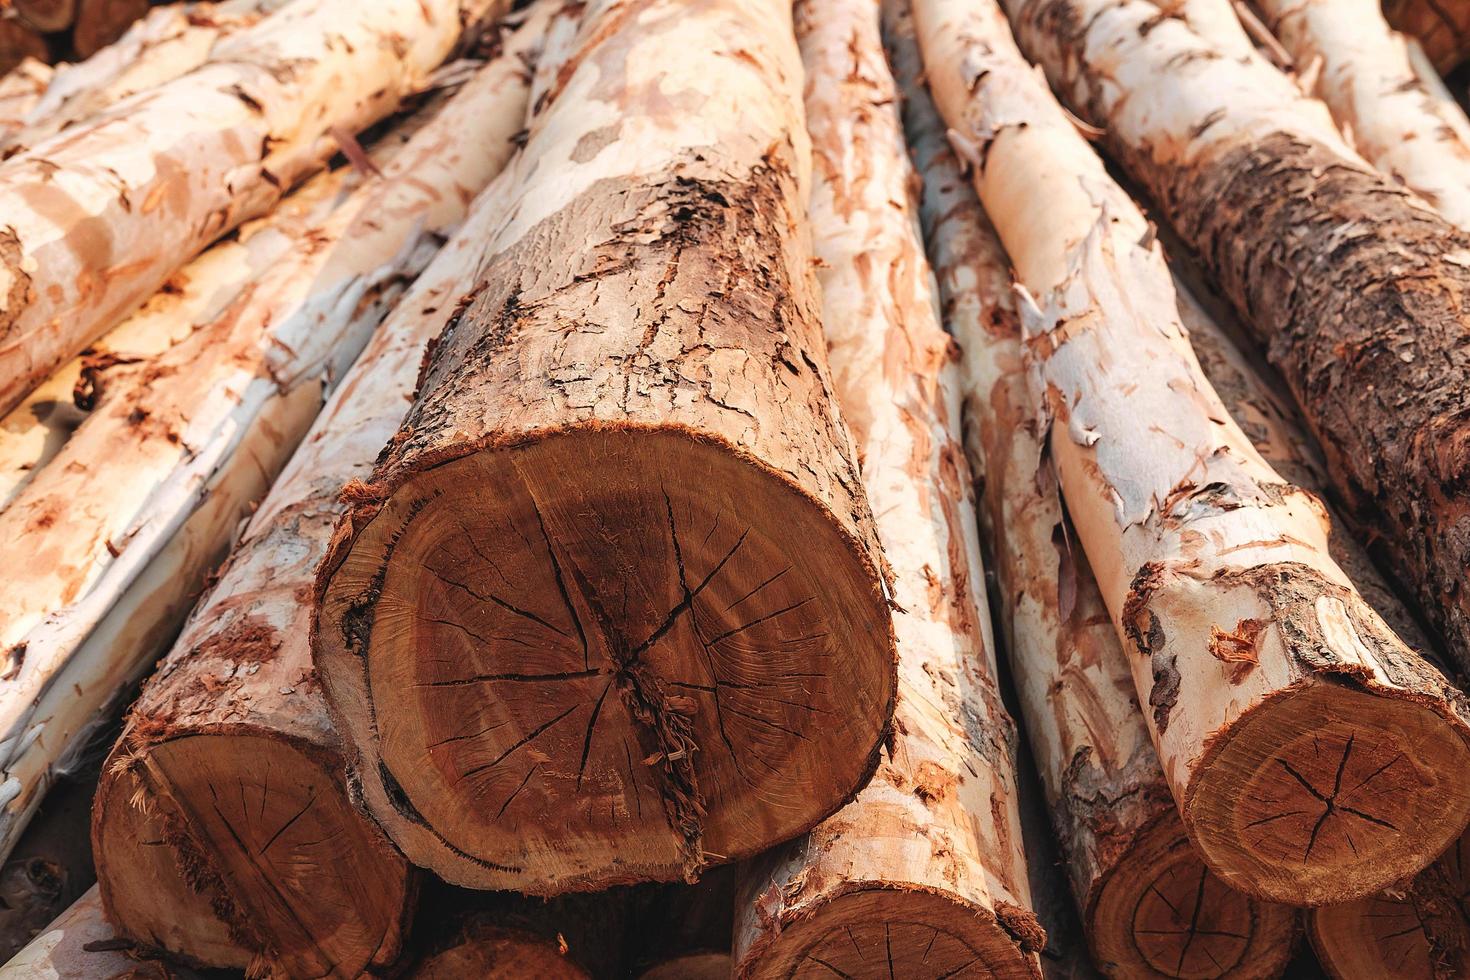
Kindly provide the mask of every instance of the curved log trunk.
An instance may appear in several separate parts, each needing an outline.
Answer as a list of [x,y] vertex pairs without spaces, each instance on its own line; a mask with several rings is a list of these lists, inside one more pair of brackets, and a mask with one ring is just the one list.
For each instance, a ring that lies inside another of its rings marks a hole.
[[1223,57],[1217,46],[1149,0],[1007,0],[1019,33],[1079,114],[1105,127],[1113,153],[1150,191],[1166,216],[1201,259],[1283,374],[1327,456],[1332,481],[1350,521],[1372,532],[1374,547],[1413,590],[1422,612],[1443,631],[1458,667],[1470,667],[1470,507],[1463,478],[1469,463],[1470,331],[1459,297],[1470,288],[1470,238],[1362,162],[1341,140],[1320,103],[1303,97],[1291,82],[1257,56]]
[[1150,227],[1016,49],[999,9],[987,2],[978,11],[951,0],[920,0],[914,8],[930,84],[1024,287],[1022,313],[1033,413],[1045,413],[1049,449],[1074,524],[1128,657],[1156,749],[1188,833],[1213,871],[1229,885],[1268,900],[1310,905],[1366,894],[1421,868],[1458,835],[1470,813],[1470,791],[1456,775],[1470,749],[1470,730],[1454,711],[1452,687],[1394,635],[1329,556],[1326,512],[1313,494],[1284,481],[1253,447],[1203,375],[1180,324],[1174,286]]
[[1385,23],[1377,0],[1256,0],[1271,28],[1291,54],[1302,79],[1313,79],[1312,91],[1325,101],[1338,125],[1361,154],[1379,170],[1413,191],[1458,227],[1470,229],[1470,143],[1465,140],[1466,114],[1457,104],[1439,97],[1422,83],[1406,41]]
[[0,252],[0,411],[12,408],[28,390],[154,293],[177,268],[216,238],[274,205],[281,195],[335,151],[333,132],[356,132],[393,111],[459,43],[464,22],[503,5],[503,0],[302,0],[217,44],[209,61],[192,72],[136,96],[112,111],[42,142],[0,165],[0,209],[7,217]]
[[1295,912],[1232,892],[1210,873],[1189,844],[1138,706],[1128,665],[1098,587],[1067,518],[1033,417],[1022,363],[1021,326],[1013,301],[1009,261],[946,141],[944,125],[922,85],[919,55],[909,19],[892,3],[887,26],[894,61],[905,84],[905,120],[924,179],[923,216],[930,254],[935,263],[947,326],[962,348],[960,379],[968,456],[983,485],[982,517],[993,544],[1008,658],[1030,740],[1094,962],[1110,977],[1271,977],[1279,974],[1290,954]]
[[787,977],[810,969],[860,976],[885,959],[897,976],[939,978],[967,970],[995,977],[1040,976],[1036,953],[1046,938],[1032,915],[1015,789],[1014,727],[1000,700],[971,484],[961,450],[952,343],[939,326],[931,273],[917,233],[912,171],[897,110],[897,89],[883,56],[877,0],[810,0],[797,5],[797,32],[807,76],[806,107],[817,175],[810,212],[830,360],[842,413],[854,434],[880,540],[892,570],[900,680],[894,726],[875,777],[855,800],[806,836],[751,863],[743,872],[735,934],[736,976]]
[[589,3],[571,57],[544,92],[517,172],[516,206],[486,240],[480,282],[428,354],[413,408],[343,522],[320,577],[315,656],[370,811],[412,860],[456,883],[546,894],[694,875],[707,863],[741,859],[806,830],[844,803],[874,770],[895,687],[890,617],[870,513],[831,397],[812,286],[804,216],[810,165],[799,97],[800,68],[785,0],[622,3]]
[[[499,215],[505,198],[486,190],[458,236],[427,269],[350,371],[304,443],[260,507],[217,584],[135,706],[99,788],[93,828],[103,893],[112,916],[127,935],[213,966],[241,966],[258,956],[292,975],[349,976],[392,965],[414,897],[406,863],[351,804],[342,780],[342,755],[309,660],[310,591],[341,506],[335,498],[343,483],[368,474],[372,455],[397,426],[407,405],[419,353],[471,283],[474,236]],[[527,87],[523,58],[533,55],[550,8],[543,3],[509,42],[503,55],[466,84],[421,134],[428,142],[407,148],[404,174],[458,208],[510,158],[524,115]],[[443,152],[451,138],[459,153]]]
[[0,153],[6,158],[45,140],[71,125],[89,118],[129,96],[177,78],[207,61],[217,41],[259,21],[262,16],[285,4],[285,0],[223,0],[217,3],[203,2],[170,5],[154,8],[114,43],[81,62],[58,66],[39,100],[0,141]]

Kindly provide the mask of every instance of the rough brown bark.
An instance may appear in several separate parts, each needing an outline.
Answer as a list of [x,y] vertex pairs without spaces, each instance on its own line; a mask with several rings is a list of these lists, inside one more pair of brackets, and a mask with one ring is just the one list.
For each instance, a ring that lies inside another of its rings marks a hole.
[[713,869],[693,885],[680,883],[657,886],[654,892],[638,910],[632,935],[636,945],[631,955],[632,974],[641,980],[729,980],[732,968],[731,950],[736,874],[734,865]]
[[1295,916],[1291,910],[1231,892],[1207,869],[1190,846],[1141,716],[1125,656],[1090,568],[1065,515],[1040,433],[1031,414],[1021,354],[1022,329],[1013,300],[1009,260],[946,142],[944,125],[922,85],[919,57],[908,18],[897,3],[889,7],[888,38],[905,89],[905,122],[924,177],[922,217],[940,288],[946,324],[961,346],[966,448],[983,490],[982,516],[990,536],[1009,661],[1037,765],[1093,959],[1108,976],[1268,977],[1278,973],[1289,955]]
[[131,24],[146,14],[150,6],[149,0],[79,0],[72,32],[72,45],[78,57],[84,60],[119,38]]
[[[93,827],[103,893],[111,914],[127,935],[213,966],[244,966],[254,957],[292,975],[348,977],[392,966],[415,895],[405,861],[347,799],[341,753],[309,658],[310,593],[314,575],[342,508],[335,497],[344,482],[367,474],[373,453],[401,421],[419,353],[470,281],[463,257],[477,236],[462,232],[427,269],[351,370],[259,510],[214,589],[134,708],[98,791]],[[435,175],[421,160],[414,179],[443,197],[462,201],[509,158],[524,116],[527,82],[523,57],[531,57],[551,6],[543,3],[508,43],[504,54],[467,83],[435,120],[434,161],[462,174],[463,184]],[[500,198],[487,191],[467,221],[478,229],[499,213]],[[443,150],[448,133],[460,141],[457,155]]]
[[1383,0],[1384,12],[1391,24],[1397,29],[1418,38],[1436,68],[1446,74],[1470,56],[1470,6],[1455,0]]
[[140,948],[118,937],[104,915],[98,891],[94,888],[79,899],[0,970],[7,980],[199,980],[195,972],[159,958],[156,951]]
[[872,771],[895,691],[892,631],[871,517],[829,389],[803,218],[810,165],[788,5],[781,0],[611,3],[589,4],[569,60],[532,104],[541,108],[517,167],[516,205],[486,242],[481,278],[427,357],[415,404],[367,485],[359,487],[321,574],[315,657],[371,812],[412,859],[457,883],[546,893],[694,874],[705,864],[742,858],[808,829],[847,800]]
[[[1470,289],[1470,238],[1360,161],[1343,145],[1317,103],[1307,101],[1283,75],[1255,56],[1223,58],[1212,44],[1153,2],[1130,0],[1097,17],[1104,0],[1007,0],[1020,36],[1085,119],[1107,127],[1109,147],[1151,193],[1185,241],[1193,247],[1285,377],[1323,448],[1346,515],[1412,589],[1424,614],[1445,633],[1450,651],[1462,669],[1470,665],[1470,497],[1470,414],[1466,410],[1470,341],[1464,297]],[[1161,110],[1145,116],[1139,110],[1147,102]]]

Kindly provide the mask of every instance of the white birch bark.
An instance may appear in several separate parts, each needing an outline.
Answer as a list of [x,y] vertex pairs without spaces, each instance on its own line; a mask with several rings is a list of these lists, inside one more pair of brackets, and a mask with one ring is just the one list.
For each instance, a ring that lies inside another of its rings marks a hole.
[[733,951],[737,977],[786,977],[814,970],[861,977],[885,960],[891,975],[937,977],[965,971],[992,977],[1040,977],[1037,952],[1046,938],[1031,909],[1016,795],[1013,724],[1001,702],[971,481],[959,440],[960,407],[951,341],[939,326],[932,275],[918,235],[914,181],[898,113],[898,93],[881,48],[878,0],[807,0],[797,5],[797,34],[807,78],[805,101],[816,179],[809,207],[829,358],[842,415],[853,433],[880,541],[892,569],[900,678],[893,731],[873,780],[851,802],[808,834],[752,862],[742,872]]
[[1424,866],[1456,836],[1470,811],[1470,797],[1455,776],[1470,745],[1444,679],[1404,645],[1364,601],[1327,552],[1328,520],[1317,497],[1282,480],[1241,432],[1202,373],[1180,324],[1174,286],[1151,229],[1017,51],[997,6],[919,0],[914,9],[930,85],[1019,276],[1033,411],[1046,413],[1048,444],[1072,519],[1125,648],[1156,749],[1190,836],[1213,871],[1231,886],[1271,900],[1310,905],[1368,893]]
[[0,165],[0,209],[7,217],[0,244],[0,410],[9,410],[33,386],[154,293],[176,269],[218,236],[270,208],[281,195],[334,151],[332,132],[356,132],[394,110],[402,98],[418,89],[460,40],[464,24],[504,5],[500,0],[301,0],[216,44],[208,61],[190,73],[125,100],[106,113],[28,149]]

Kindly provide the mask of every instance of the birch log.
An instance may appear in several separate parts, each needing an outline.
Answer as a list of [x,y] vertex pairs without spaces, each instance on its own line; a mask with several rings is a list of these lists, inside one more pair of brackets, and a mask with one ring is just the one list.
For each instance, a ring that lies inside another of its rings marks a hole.
[[1438,71],[1448,73],[1470,56],[1470,10],[1460,3],[1446,3],[1441,0],[1384,0],[1383,9],[1390,23],[1397,29],[1418,39]]
[[1330,473],[1349,519],[1375,535],[1375,546],[1413,591],[1423,612],[1443,631],[1459,667],[1470,667],[1470,590],[1464,581],[1470,562],[1470,522],[1463,475],[1470,462],[1470,423],[1465,416],[1470,333],[1458,296],[1470,286],[1470,238],[1360,161],[1342,142],[1320,103],[1303,97],[1289,80],[1256,56],[1222,58],[1213,44],[1147,0],[1109,5],[1091,0],[1008,0],[1021,38],[1028,42],[1076,110],[1093,123],[1104,121],[1113,153],[1150,191],[1182,238],[1191,245],[1282,372],[1327,456]]
[[883,57],[877,0],[808,0],[797,5],[797,33],[807,77],[806,105],[816,173],[811,214],[829,355],[842,412],[853,431],[881,543],[893,569],[899,681],[894,727],[874,778],[855,800],[806,836],[751,863],[743,872],[737,907],[734,954],[737,977],[786,977],[820,970],[859,977],[886,961],[891,975],[937,978],[963,972],[994,977],[1040,977],[1037,953],[1046,938],[1031,912],[1015,787],[1013,725],[1000,700],[970,481],[958,438],[959,409],[951,343],[938,325],[931,274],[919,240],[911,195],[913,176],[898,115],[896,87]]
[[[1158,755],[1187,830],[1206,862],[1228,885],[1269,900],[1311,905],[1365,895],[1420,869],[1457,837],[1470,814],[1470,790],[1459,777],[1470,731],[1453,710],[1448,682],[1401,642],[1365,602],[1327,552],[1329,521],[1316,496],[1283,480],[1255,450],[1201,372],[1180,324],[1175,289],[1151,229],[1017,51],[999,9],[989,3],[969,9],[953,0],[919,0],[914,9],[931,88],[974,171],[975,185],[1027,291],[1021,307],[1032,402],[1049,413],[1048,445],[1073,522],[1125,648]],[[1025,202],[1047,200],[1046,222]]]
[[0,154],[8,157],[102,111],[132,95],[173,80],[207,62],[216,42],[259,21],[264,15],[284,5],[285,0],[223,0],[219,2],[176,3],[154,8],[114,43],[81,62],[58,66],[37,103],[24,114],[23,122],[0,141]]
[[1008,657],[1036,762],[1095,964],[1113,977],[1269,977],[1279,975],[1291,952],[1295,912],[1229,890],[1203,864],[1190,846],[1144,724],[1124,654],[1089,566],[1064,513],[1029,400],[1022,363],[1021,326],[1012,299],[1009,261],[945,140],[945,128],[921,82],[922,67],[905,4],[890,4],[884,9],[893,61],[905,85],[904,122],[923,174],[923,217],[931,258],[935,263],[947,326],[964,351],[959,370],[968,457],[984,488],[982,516],[993,544]]
[[800,101],[800,69],[786,0],[588,4],[570,59],[560,70],[516,166],[515,206],[487,238],[480,281],[428,355],[414,406],[367,484],[357,489],[320,575],[315,657],[369,809],[412,860],[459,884],[544,894],[695,874],[705,863],[737,860],[805,831],[848,799],[873,771],[895,684],[891,624],[870,513],[831,399],[803,220],[810,165]]
[[0,208],[8,223],[0,236],[0,410],[10,410],[27,391],[155,292],[173,271],[217,237],[271,207],[282,194],[335,150],[331,132],[355,132],[394,110],[402,98],[416,90],[460,40],[463,24],[503,5],[502,0],[301,0],[218,44],[206,65],[125,101],[103,115],[38,144],[0,165]]
[[193,971],[159,960],[156,954],[117,941],[115,932],[105,918],[97,889],[93,888],[0,969],[2,980],[116,980],[124,977],[130,980],[194,980],[198,976]]
[[[370,473],[372,455],[395,430],[407,406],[420,351],[471,283],[479,231],[498,213],[502,200],[487,190],[457,238],[441,252],[373,340],[257,512],[216,586],[136,705],[98,791],[93,827],[103,894],[114,920],[127,935],[215,966],[243,965],[251,953],[262,956],[292,975],[349,975],[393,964],[413,895],[405,863],[349,802],[342,780],[342,756],[309,660],[310,590],[341,506],[335,498],[343,483]],[[504,54],[467,84],[430,128],[454,136],[455,158],[438,174],[420,157],[409,172],[446,198],[457,200],[507,162],[522,124],[527,92],[526,67],[549,9],[543,4],[509,42]],[[137,848],[139,839],[158,839],[158,847]]]
[[117,377],[136,380],[136,372],[126,368],[155,359],[221,317],[248,284],[257,280],[340,204],[345,174],[341,169],[318,174],[290,194],[270,214],[242,225],[233,236],[210,247],[176,273],[140,309],[47,379],[0,421],[0,510],[7,506],[61,449]]
[[[36,788],[117,682],[142,670],[177,626],[248,504],[261,496],[315,416],[325,388],[338,379],[407,283],[419,272],[494,168],[490,156],[478,157],[477,99],[494,99],[493,86],[476,85],[413,137],[377,178],[356,191],[209,325],[149,364],[113,368],[114,398],[106,399],[0,517],[0,526],[33,542],[38,557],[30,576],[0,582],[0,635],[14,676],[0,695],[0,765],[12,794],[0,819],[0,843],[24,817]],[[127,644],[109,636],[110,622],[138,633]],[[170,562],[182,562],[167,579],[146,583]],[[129,602],[148,595],[149,607],[130,611]]]
[[1465,113],[1458,105],[1435,95],[1420,81],[1405,38],[1389,27],[1376,0],[1256,0],[1272,30],[1289,50],[1302,78],[1315,80],[1311,90],[1325,101],[1335,120],[1360,153],[1380,171],[1412,190],[1458,227],[1470,230],[1470,144],[1464,140]]

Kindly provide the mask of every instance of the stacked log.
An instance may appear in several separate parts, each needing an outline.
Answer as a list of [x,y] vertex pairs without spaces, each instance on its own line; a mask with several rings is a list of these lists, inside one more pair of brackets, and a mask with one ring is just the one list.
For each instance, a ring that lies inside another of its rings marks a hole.
[[1437,0],[1383,0],[1383,11],[1395,28],[1418,39],[1437,70],[1446,74],[1463,62],[1470,54],[1470,10],[1459,4],[1437,2]]
[[[103,894],[112,918],[126,935],[210,966],[244,966],[258,956],[291,974],[352,976],[394,963],[416,893],[405,862],[349,802],[341,777],[342,757],[309,659],[310,596],[314,573],[330,539],[341,486],[367,473],[373,454],[402,418],[419,353],[473,281],[473,246],[505,206],[504,196],[486,190],[456,236],[419,279],[359,359],[253,518],[227,567],[134,708],[99,788],[92,827]],[[430,220],[444,228],[511,156],[527,103],[527,68],[551,8],[542,3],[496,59],[470,80],[385,171],[385,182],[407,182],[427,202],[442,201],[452,212]],[[375,222],[423,220],[407,207],[387,208],[382,194],[365,212]]]
[[945,140],[945,128],[923,87],[917,46],[905,5],[889,5],[887,31],[893,59],[905,83],[904,117],[923,177],[923,218],[931,256],[938,274],[946,325],[962,348],[960,383],[970,465],[984,478],[982,516],[996,555],[1005,648],[1093,960],[1108,976],[1277,976],[1290,954],[1295,912],[1230,891],[1203,863],[1190,846],[1144,724],[1124,654],[1089,566],[1064,511],[1029,404],[1023,367],[1021,323],[1011,298],[1009,261]]
[[[1268,900],[1311,905],[1368,894],[1423,867],[1457,837],[1470,814],[1456,771],[1470,743],[1448,682],[1400,640],[1362,598],[1328,553],[1329,520],[1314,494],[1286,482],[1255,450],[1201,372],[1179,321],[1174,285],[1148,224],[1019,54],[998,8],[921,0],[914,8],[930,86],[974,173],[975,187],[1017,269],[1031,378],[1029,409],[1049,427],[1048,447],[1071,518],[1125,648],[1157,752],[1190,838],[1224,883]],[[1044,223],[1024,202],[1048,199]]]
[[367,483],[357,485],[320,576],[314,656],[367,808],[412,861],[457,884],[542,894],[696,875],[704,865],[743,859],[809,828],[848,801],[873,771],[895,692],[892,625],[872,517],[833,400],[813,288],[804,205],[811,170],[788,3],[652,0],[636,10],[603,0],[588,4],[566,61],[532,102],[538,113],[514,173],[514,206],[486,239],[478,283],[427,355],[413,406]]
[[162,959],[156,952],[119,939],[105,917],[97,888],[92,888],[3,967],[7,980],[55,980],[59,978],[92,979],[126,977],[130,980],[196,980],[198,974]]
[[885,962],[900,976],[942,976],[969,970],[993,977],[1039,977],[1037,956],[1045,937],[1031,913],[1015,789],[1012,723],[1000,700],[971,485],[962,455],[951,343],[938,325],[931,273],[916,231],[912,172],[904,147],[895,83],[883,59],[877,0],[811,0],[797,5],[797,32],[807,76],[806,104],[817,175],[811,209],[826,336],[839,402],[856,440],[881,542],[892,569],[900,680],[893,732],[872,782],[848,805],[805,837],[762,857],[743,872],[737,904],[734,957],[736,976],[785,977],[807,969],[862,976],[865,962]]
[[[1470,355],[1457,295],[1470,283],[1470,271],[1458,263],[1470,238],[1360,160],[1342,141],[1320,103],[1304,98],[1288,78],[1254,54],[1222,59],[1217,44],[1145,0],[1123,4],[1096,18],[1100,3],[1009,2],[1018,34],[1083,118],[1106,127],[1108,147],[1148,190],[1278,366],[1326,455],[1333,484],[1347,515],[1414,592],[1422,611],[1444,634],[1460,669],[1470,664],[1470,591],[1463,586],[1470,545],[1463,523],[1465,369]],[[1167,91],[1157,86],[1158,71],[1168,74]],[[1158,104],[1158,113],[1137,111],[1144,104]]]

